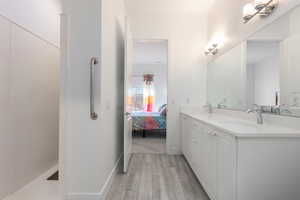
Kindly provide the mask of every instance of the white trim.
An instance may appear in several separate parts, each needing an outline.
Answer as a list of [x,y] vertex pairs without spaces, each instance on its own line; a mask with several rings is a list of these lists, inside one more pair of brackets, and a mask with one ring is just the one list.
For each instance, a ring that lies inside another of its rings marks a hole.
[[66,200],[105,200],[107,197],[108,193],[110,190],[112,186],[113,181],[115,177],[120,170],[121,166],[121,161],[123,157],[123,154],[121,154],[114,168],[113,168],[100,192],[98,193],[72,193],[67,195]]
[[67,89],[68,77],[69,54],[68,50],[69,44],[69,16],[65,14],[60,14],[60,36],[61,40],[60,41],[60,58],[61,56],[60,63],[60,84],[59,107],[59,163],[59,177],[61,185],[60,191],[62,199],[66,196],[67,188],[68,174],[67,165],[67,154],[69,146],[68,144],[67,119],[67,113],[68,107],[67,94],[68,90]]
[[124,154],[122,153],[119,158],[115,166],[109,175],[108,178],[105,183],[101,190],[101,193],[100,191],[102,198],[102,200],[105,200],[107,196],[107,195],[110,190],[112,186],[113,181],[115,178],[117,174],[120,170],[122,166],[121,165],[122,162],[121,161],[123,158]]

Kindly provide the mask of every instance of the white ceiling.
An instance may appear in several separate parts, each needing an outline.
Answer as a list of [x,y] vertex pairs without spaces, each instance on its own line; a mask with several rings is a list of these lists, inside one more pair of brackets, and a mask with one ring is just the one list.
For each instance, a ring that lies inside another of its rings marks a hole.
[[153,13],[160,14],[158,13],[167,14],[174,13],[172,14],[181,13],[196,13],[203,12],[207,11],[213,0],[125,0],[126,6],[129,12],[140,12],[149,14]]

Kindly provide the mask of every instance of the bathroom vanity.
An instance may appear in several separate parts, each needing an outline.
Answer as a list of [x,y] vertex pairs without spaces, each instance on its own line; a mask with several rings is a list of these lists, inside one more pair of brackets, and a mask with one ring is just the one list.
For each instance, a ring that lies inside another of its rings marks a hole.
[[182,111],[180,115],[181,125],[182,147],[182,151],[186,159],[211,199],[212,200],[300,200],[300,130],[281,125],[275,125],[271,122],[267,122],[262,125],[257,124],[255,120],[247,117],[234,115],[233,116],[216,112],[212,114],[206,112]]
[[182,109],[181,116],[182,152],[212,200],[300,200],[300,69],[299,65],[300,61],[299,51],[300,39],[300,6],[297,6],[240,42],[231,48],[207,57],[207,101],[210,112],[213,110],[212,114],[195,109]]

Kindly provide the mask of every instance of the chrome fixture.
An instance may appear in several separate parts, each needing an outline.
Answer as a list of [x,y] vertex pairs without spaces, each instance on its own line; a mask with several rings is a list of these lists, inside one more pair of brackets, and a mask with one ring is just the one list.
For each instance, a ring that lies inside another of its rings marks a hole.
[[209,103],[208,103],[202,107],[207,108],[208,108],[208,113],[211,114],[213,113],[213,109],[211,104]]
[[280,110],[279,114],[286,113],[293,115],[292,114],[294,113],[288,108],[290,107],[285,104],[283,104],[279,106],[279,112]]
[[292,115],[293,113],[291,110],[287,109],[282,109],[281,108],[280,113],[287,113]]
[[263,115],[264,113],[268,114],[281,115],[282,113],[286,113],[292,115],[293,113],[289,108],[287,105],[283,104],[282,105],[272,106],[260,106],[260,109]]
[[263,124],[263,119],[262,112],[263,114],[262,107],[255,104],[254,103],[254,107],[253,109],[249,109],[248,108],[247,113],[255,113],[257,118],[257,124]]
[[97,58],[93,57],[92,57],[90,61],[90,116],[92,120],[97,120],[98,116],[96,112],[95,113],[94,103],[95,103],[94,101],[95,97],[94,93],[95,75],[95,67],[99,62]]
[[205,54],[206,55],[216,55],[218,52],[218,44],[215,43],[211,45],[206,49]]
[[243,11],[243,18],[245,24],[257,15],[264,17],[266,17],[270,15],[275,9],[278,5],[278,0],[255,0],[254,3],[249,3],[244,6]]
[[218,109],[227,108],[226,104],[221,103],[220,102],[217,106]]
[[223,99],[219,104],[218,102],[217,107],[218,109],[227,108],[226,102],[227,104],[227,100],[228,99],[224,98]]

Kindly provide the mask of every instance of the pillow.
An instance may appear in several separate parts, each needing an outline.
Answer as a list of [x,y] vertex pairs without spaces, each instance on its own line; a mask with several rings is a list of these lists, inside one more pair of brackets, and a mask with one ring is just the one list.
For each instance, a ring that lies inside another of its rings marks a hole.
[[167,105],[168,104],[162,104],[164,105],[160,106],[159,111],[161,113]]
[[167,104],[163,105],[160,109],[160,111],[159,111],[161,116],[166,116],[167,114]]

